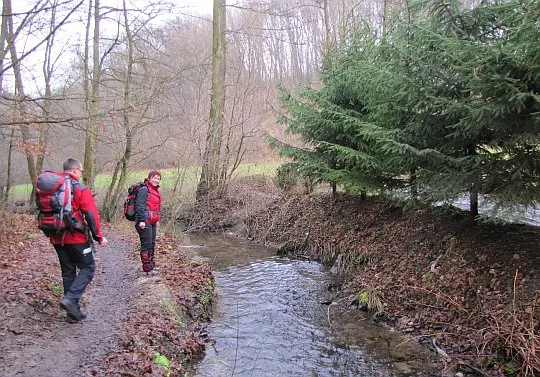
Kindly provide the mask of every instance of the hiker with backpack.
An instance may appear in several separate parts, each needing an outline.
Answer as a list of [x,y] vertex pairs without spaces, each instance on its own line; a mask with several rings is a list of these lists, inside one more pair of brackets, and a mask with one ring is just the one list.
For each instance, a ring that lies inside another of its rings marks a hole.
[[67,312],[68,322],[77,322],[86,318],[86,314],[80,307],[80,300],[87,286],[93,278],[95,271],[95,263],[93,255],[92,239],[96,241],[102,246],[107,245],[107,241],[102,233],[98,211],[91,191],[83,184],[79,182],[83,171],[82,165],[78,159],[70,158],[63,163],[63,174],[49,171],[40,174],[36,186],[36,194],[38,207],[40,211],[38,215],[38,226],[49,238],[57,253],[60,264],[63,282],[64,296],[59,305]]
[[158,225],[159,225],[161,206],[161,197],[159,187],[161,180],[161,172],[152,170],[137,191],[135,202],[135,227],[139,235],[141,245],[140,254],[143,271],[148,275],[158,273],[159,269],[156,265],[154,259]]

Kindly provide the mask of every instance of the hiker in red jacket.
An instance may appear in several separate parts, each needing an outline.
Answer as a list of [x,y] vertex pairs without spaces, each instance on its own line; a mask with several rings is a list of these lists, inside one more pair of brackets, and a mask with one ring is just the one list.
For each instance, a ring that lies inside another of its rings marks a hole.
[[79,301],[87,286],[93,278],[95,270],[95,265],[90,236],[102,246],[106,245],[107,241],[102,234],[98,211],[91,191],[83,184],[79,182],[83,172],[82,164],[77,159],[69,158],[63,165],[64,173],[68,175],[72,181],[73,187],[72,210],[75,218],[79,224],[86,224],[82,231],[54,233],[48,235],[57,253],[61,268],[64,291],[64,297],[60,302],[61,307],[66,310],[69,322],[77,322],[87,317],[86,313],[80,309]]
[[148,176],[144,181],[144,185],[140,187],[137,195],[135,207],[136,218],[135,223],[135,227],[139,235],[141,246],[140,254],[143,270],[147,275],[158,273],[159,268],[156,267],[154,258],[157,232],[157,228],[160,220],[161,200],[161,196],[159,190],[159,185],[161,181],[161,172],[153,170],[149,172]]

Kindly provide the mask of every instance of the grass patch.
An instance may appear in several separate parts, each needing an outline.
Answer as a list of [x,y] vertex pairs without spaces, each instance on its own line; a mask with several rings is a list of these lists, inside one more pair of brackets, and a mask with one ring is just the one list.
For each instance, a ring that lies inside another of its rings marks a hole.
[[63,286],[58,284],[57,284],[54,283],[49,286],[51,292],[56,295],[59,296],[61,296],[63,293]]
[[383,294],[380,292],[375,290],[367,289],[368,290],[363,290],[358,294],[357,299],[357,304],[359,309],[363,309],[375,314],[381,313],[383,309]]
[[185,322],[183,318],[178,311],[174,303],[168,298],[165,298],[162,300],[163,304],[167,309],[174,317],[177,323],[181,326],[182,326],[186,323]]
[[163,355],[156,351],[153,352],[154,360],[153,358],[154,363],[159,367],[157,368],[164,369],[166,372],[166,376],[169,377],[171,374],[171,369],[170,365],[171,363],[169,359],[164,355]]
[[10,188],[10,197],[14,200],[25,200],[30,196],[32,188],[32,184],[19,184],[21,185],[16,185]]
[[[188,167],[183,169],[174,168],[161,170],[162,178],[161,187],[166,190],[173,190],[180,187],[183,190],[194,191],[199,180],[201,172],[200,167]],[[233,174],[233,179],[241,176],[260,175],[275,176],[276,170],[282,163],[273,162],[275,163],[246,163],[239,166]],[[32,184],[20,184],[12,187],[10,193],[11,200],[26,200],[30,196],[32,188]],[[98,192],[107,189],[111,181],[111,174],[100,174],[96,176],[95,187]],[[147,176],[148,170],[128,173],[127,182],[128,186],[138,181],[144,180]]]
[[278,162],[273,162],[271,163],[249,163],[241,164],[233,174],[233,178],[241,176],[258,175],[264,175],[268,176],[275,177],[277,169],[282,163]]

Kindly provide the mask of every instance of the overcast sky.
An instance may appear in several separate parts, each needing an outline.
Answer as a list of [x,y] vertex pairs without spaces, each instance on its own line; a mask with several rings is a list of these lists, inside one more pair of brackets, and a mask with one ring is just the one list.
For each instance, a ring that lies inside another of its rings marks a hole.
[[[196,9],[200,11],[207,12],[211,12],[213,0],[174,0],[170,2],[177,4],[178,7],[183,8],[191,8]],[[16,0],[12,1],[13,11],[18,11],[26,9],[33,4],[34,4],[39,0]],[[110,4],[121,5],[123,0],[101,0],[101,4]],[[145,2],[149,3],[151,1],[139,0],[137,1]],[[132,0],[128,0],[128,3],[134,1]]]
[[[169,0],[168,2],[175,4],[175,8],[172,13],[158,19],[157,22],[163,22],[167,19],[176,15],[187,16],[191,15],[195,16],[205,15],[205,18],[211,19],[213,0]],[[23,74],[26,88],[29,92],[37,92],[42,85],[40,81],[42,75],[41,70],[43,59],[43,52],[37,51],[26,58],[24,62]],[[71,40],[84,38],[85,29],[82,23],[77,23],[72,26],[64,26],[57,35],[55,46],[61,46],[69,39]],[[36,45],[42,38],[37,38],[31,35],[26,37],[21,35],[19,40],[17,40],[18,52],[21,54]],[[29,11],[38,0],[12,0],[12,7],[15,14]],[[72,52],[65,51],[62,56],[60,65],[67,69],[69,68],[69,60],[73,57]],[[122,0],[101,0],[101,5],[106,5],[120,8],[122,5]],[[79,17],[85,20],[85,14],[88,4],[88,0],[79,9],[80,15],[72,18],[73,22]],[[127,4],[138,4],[141,8],[146,4],[150,3],[150,0],[127,0]],[[47,12],[42,15],[48,22],[50,14]],[[3,83],[10,87],[9,79]],[[103,33],[108,28],[104,25]],[[5,74],[10,77],[10,71]]]

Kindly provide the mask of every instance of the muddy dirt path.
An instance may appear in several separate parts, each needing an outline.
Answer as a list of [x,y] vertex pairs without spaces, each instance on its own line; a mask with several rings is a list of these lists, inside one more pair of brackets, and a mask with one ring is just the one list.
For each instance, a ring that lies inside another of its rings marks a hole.
[[123,236],[114,233],[106,232],[109,243],[105,248],[97,246],[96,261],[96,275],[83,297],[83,306],[88,314],[87,320],[74,324],[66,323],[66,313],[59,309],[58,314],[51,322],[33,326],[31,323],[18,334],[11,334],[11,347],[3,351],[0,375],[7,377],[14,376],[70,377],[87,376],[90,371],[100,367],[102,357],[117,344],[118,339],[116,335],[127,315],[129,303],[135,291],[135,281],[141,274],[138,263],[132,256],[130,241]]

